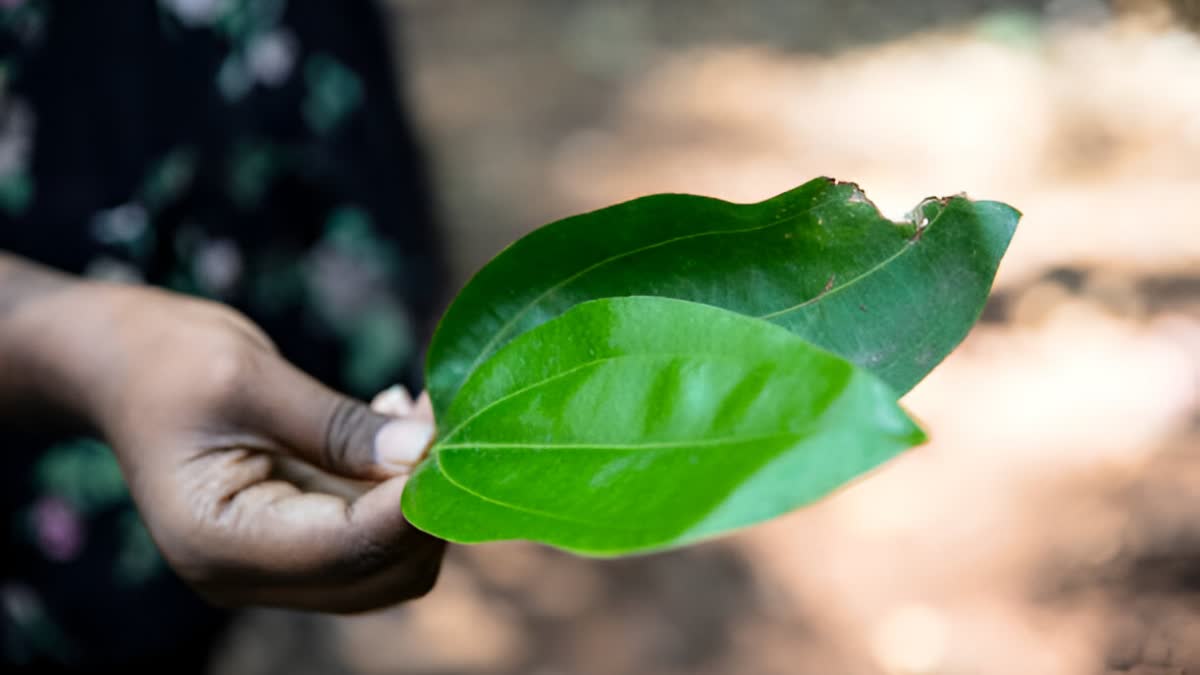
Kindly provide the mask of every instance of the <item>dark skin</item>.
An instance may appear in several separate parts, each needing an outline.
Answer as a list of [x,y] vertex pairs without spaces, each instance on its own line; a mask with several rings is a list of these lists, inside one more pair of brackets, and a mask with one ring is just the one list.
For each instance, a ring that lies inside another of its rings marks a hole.
[[425,396],[415,404],[399,388],[378,397],[373,407],[331,391],[286,362],[258,326],[226,306],[150,288],[83,281],[0,252],[0,419],[4,424],[78,426],[96,431],[112,445],[140,512],[165,559],[183,579],[215,603],[234,606],[254,604],[333,612],[359,612],[418,597],[433,587],[445,544],[409,526],[398,506],[406,477],[433,439],[433,416]]

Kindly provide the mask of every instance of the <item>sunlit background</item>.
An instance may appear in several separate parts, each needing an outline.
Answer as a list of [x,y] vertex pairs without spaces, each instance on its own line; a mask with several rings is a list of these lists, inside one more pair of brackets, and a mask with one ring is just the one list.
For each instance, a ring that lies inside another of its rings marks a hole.
[[980,326],[905,402],[931,432],[932,442],[813,508],[688,551],[622,561],[590,562],[524,543],[454,548],[434,594],[409,606],[348,620],[263,611],[246,614],[222,646],[218,673],[625,674],[1055,674],[1200,672],[1200,37],[1185,22],[1197,4],[1152,2],[948,0],[628,0],[392,0],[395,47],[430,156],[457,284],[516,236],[556,218],[648,193],[679,190],[748,202],[766,198],[821,174],[858,182],[887,214],[899,216],[926,196],[960,193],[1009,202],[1025,213]]

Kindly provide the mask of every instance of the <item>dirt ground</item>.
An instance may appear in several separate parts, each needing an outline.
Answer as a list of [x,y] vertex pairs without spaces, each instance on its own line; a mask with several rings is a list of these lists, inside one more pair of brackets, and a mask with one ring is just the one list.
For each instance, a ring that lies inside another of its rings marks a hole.
[[642,194],[677,190],[752,202],[821,174],[857,181],[888,214],[898,216],[927,195],[960,193],[1012,203],[1025,214],[982,322],[959,349],[903,402],[931,433],[933,441],[813,508],[687,551],[619,561],[591,562],[520,542],[453,549],[436,592],[410,606],[345,620],[266,611],[248,613],[225,644],[216,673],[330,673],[595,675],[987,674],[1200,673],[1200,216],[1200,39],[1157,3],[1054,0],[1048,2],[701,0],[603,2],[392,0],[408,91],[428,140],[457,279],[461,281],[509,241],[550,220]]

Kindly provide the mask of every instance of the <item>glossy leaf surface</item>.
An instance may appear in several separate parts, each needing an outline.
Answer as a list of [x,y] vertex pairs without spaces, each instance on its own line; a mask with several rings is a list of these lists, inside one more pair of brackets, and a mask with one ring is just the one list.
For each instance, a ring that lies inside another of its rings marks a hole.
[[640,295],[684,299],[766,319],[875,373],[902,395],[956,347],[977,319],[1020,214],[996,202],[975,202],[959,197],[922,203],[911,223],[895,223],[883,218],[855,185],[821,178],[757,204],[738,204],[692,195],[654,195],[563,220],[537,230],[512,245],[481,270],[461,292],[440,323],[430,347],[425,375],[441,430],[459,388],[494,354],[514,338],[591,299]]
[[702,304],[655,297],[629,297],[589,301],[517,337],[477,367],[439,419],[441,438],[410,480],[403,497],[404,513],[414,525],[444,539],[465,543],[514,538],[530,539],[584,554],[613,555],[673,547],[765,520],[816,500],[924,438],[896,403],[895,392],[877,377],[773,324]]

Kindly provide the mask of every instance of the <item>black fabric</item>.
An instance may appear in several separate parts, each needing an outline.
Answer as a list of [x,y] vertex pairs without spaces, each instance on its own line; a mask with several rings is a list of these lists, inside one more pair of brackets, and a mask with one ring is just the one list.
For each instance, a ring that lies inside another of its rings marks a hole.
[[[0,248],[76,274],[149,283],[230,303],[262,325],[288,359],[333,387],[364,397],[393,382],[419,387],[420,344],[439,305],[443,268],[421,153],[400,99],[382,12],[372,3],[263,0],[124,0],[73,2],[10,0],[0,5]],[[0,564],[0,648],[6,668],[87,668],[171,663],[170,672],[202,668],[207,645],[225,617],[202,603],[155,556],[105,447],[99,441],[51,433],[35,438],[3,429],[3,558]]]

